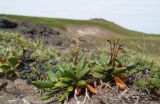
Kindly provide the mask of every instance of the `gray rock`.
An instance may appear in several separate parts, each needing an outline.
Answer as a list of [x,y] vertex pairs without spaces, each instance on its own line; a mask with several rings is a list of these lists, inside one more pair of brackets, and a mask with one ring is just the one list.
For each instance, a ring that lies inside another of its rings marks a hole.
[[14,28],[15,28],[19,25],[17,23],[6,19],[0,19],[0,28],[9,28],[7,29]]
[[25,35],[25,34],[36,35],[45,35],[43,36],[52,35],[60,35],[60,33],[46,26],[38,24],[31,24],[23,23],[19,23],[18,29],[17,30],[21,33]]

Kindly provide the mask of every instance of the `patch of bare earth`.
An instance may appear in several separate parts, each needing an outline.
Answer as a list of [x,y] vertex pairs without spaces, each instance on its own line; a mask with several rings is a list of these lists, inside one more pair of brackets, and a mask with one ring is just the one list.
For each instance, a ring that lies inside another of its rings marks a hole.
[[[131,88],[124,91],[118,91],[114,90],[117,88],[110,89],[112,88],[104,87],[106,88],[102,88],[98,89],[98,94],[96,95],[88,95],[91,97],[86,97],[86,100],[85,97],[83,95],[70,98],[69,100],[64,103],[66,104],[159,104],[160,102],[159,100],[156,100],[151,97],[151,96],[141,92],[136,91]],[[0,79],[0,85],[2,85],[4,82],[7,82],[7,86],[3,87],[1,86],[0,95],[0,104],[61,104],[56,98],[56,97],[51,99],[47,101],[41,101],[40,98],[41,95],[39,91],[34,86],[26,84],[26,81],[19,79],[14,80],[16,81],[4,80]]]
[[20,79],[16,79],[15,81],[6,80],[2,80],[1,78],[0,83],[1,86],[4,82],[7,82],[7,86],[1,89],[0,94],[0,104],[43,104],[43,103],[39,98],[38,90],[33,86],[29,85],[26,84],[26,82]]
[[[84,96],[80,96],[77,101],[73,98],[70,100],[68,104],[78,104],[78,103],[81,104],[159,104],[160,102],[160,101],[153,99],[151,96],[144,93],[139,92],[132,89],[128,89],[124,91],[118,91],[118,92],[114,90],[108,88],[98,89],[98,94],[96,95],[91,96],[90,100],[89,97],[85,102],[86,103],[83,103],[84,101]],[[77,103],[75,103],[76,101]]]

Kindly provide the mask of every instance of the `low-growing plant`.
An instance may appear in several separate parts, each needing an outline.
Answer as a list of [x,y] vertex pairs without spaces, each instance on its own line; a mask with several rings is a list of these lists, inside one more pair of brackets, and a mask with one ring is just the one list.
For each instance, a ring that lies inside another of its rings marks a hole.
[[[28,84],[31,84],[33,80],[34,81],[38,79],[42,79],[47,76],[46,72],[48,69],[52,69],[59,60],[57,60],[57,57],[59,57],[59,53],[57,48],[56,50],[55,48],[48,45],[46,45],[39,39],[35,40],[31,39],[26,39],[21,35],[16,33],[4,32],[0,32],[0,72],[1,77],[3,77],[6,75],[15,75],[16,72],[16,76],[22,79],[27,81]],[[50,62],[51,60],[52,62],[52,63]]]
[[37,40],[34,42],[32,42],[33,47],[32,45],[31,49],[32,47],[31,51],[32,51],[30,55],[30,58],[36,61],[47,61],[51,59],[52,58],[57,57],[58,53],[59,55],[58,48],[57,50],[54,48],[47,45],[44,45],[43,41],[41,40]]
[[1,46],[0,51],[0,73],[4,73],[6,74],[11,72],[15,72],[17,67],[18,66],[20,65],[22,56],[23,56],[23,50],[22,48],[12,47],[7,47]]
[[153,68],[150,72],[150,76],[144,76],[136,81],[135,85],[136,87],[136,89],[148,89],[152,91],[153,92],[158,95],[159,93],[160,95],[160,67],[153,67]]
[[121,80],[127,78],[128,76],[126,72],[131,70],[135,68],[137,66],[138,62],[138,60],[136,59],[131,60],[127,61],[126,57],[124,56],[119,57],[118,54],[121,49],[122,51],[122,47],[123,45],[119,43],[119,39],[116,43],[116,41],[112,41],[114,42],[108,40],[108,41],[110,45],[110,58],[107,58],[109,57],[103,55],[102,57],[99,57],[99,59],[95,59],[94,63],[95,65],[93,67],[93,77],[100,79],[109,81],[110,80],[114,79],[116,83],[116,85],[120,87],[120,89],[125,89],[126,87],[125,83]]
[[60,92],[63,94],[61,95],[59,101],[64,101],[67,96],[72,95],[75,91],[75,94],[79,95],[82,91],[86,88],[91,92],[95,94],[97,93],[96,89],[93,88],[90,84],[94,83],[89,79],[87,77],[90,70],[89,66],[88,68],[88,63],[86,61],[86,56],[80,57],[80,58],[78,57],[79,51],[78,47],[74,53],[73,62],[69,63],[57,64],[58,69],[56,73],[49,71],[48,74],[48,80],[47,82],[43,81],[37,81],[33,82],[33,86],[34,85],[38,88],[44,89],[48,88],[50,92],[43,96],[42,97],[43,100],[46,100],[54,96]]

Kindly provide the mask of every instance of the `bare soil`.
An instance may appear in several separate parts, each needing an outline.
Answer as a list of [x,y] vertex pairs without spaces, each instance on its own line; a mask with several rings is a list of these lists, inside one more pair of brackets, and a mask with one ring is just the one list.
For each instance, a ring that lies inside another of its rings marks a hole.
[[[47,101],[41,101],[40,98],[41,95],[40,90],[31,85],[27,85],[26,81],[19,79],[17,79],[13,81],[6,79],[7,80],[0,79],[0,85],[1,85],[5,82],[7,82],[7,86],[6,86],[0,90],[0,104],[62,104],[55,98],[53,98]],[[83,104],[158,104],[160,103],[160,99],[156,98],[155,100],[152,95],[148,95],[145,93],[136,91],[132,88],[129,88],[128,91],[120,91],[112,90],[117,88],[115,87],[114,86],[113,89],[111,89],[107,87],[102,88],[98,89],[98,94],[96,95],[90,95],[90,99],[86,99],[85,103]],[[82,104],[84,100],[84,96],[81,95],[81,96],[76,97],[78,98],[76,101],[74,97],[73,97],[68,100],[66,104]]]

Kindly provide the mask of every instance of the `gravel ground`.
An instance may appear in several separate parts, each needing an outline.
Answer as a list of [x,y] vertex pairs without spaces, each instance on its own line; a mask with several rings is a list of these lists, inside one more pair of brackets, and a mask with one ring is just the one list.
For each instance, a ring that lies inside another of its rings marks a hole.
[[[39,91],[33,86],[29,85],[27,85],[25,81],[20,79],[16,79],[15,81],[5,80],[0,79],[0,85],[2,85],[3,81],[7,82],[8,84],[5,88],[1,88],[0,93],[0,104],[61,104],[61,103],[53,99],[44,102],[39,99],[40,95]],[[98,94],[96,95],[90,95],[90,99],[86,99],[85,103],[83,104],[160,104],[160,100],[155,100],[150,96],[140,92],[136,91],[132,89],[131,88],[125,91],[118,91],[111,89],[107,87],[105,87],[98,90]],[[82,104],[84,100],[84,96],[78,96],[76,101],[74,97],[68,100],[70,101],[66,102],[64,103],[66,104]]]
[[[4,81],[8,83],[8,84],[4,90],[3,88],[0,92],[0,104],[43,104],[39,98],[38,100],[38,95],[39,97],[37,90],[34,86],[27,85],[26,82],[20,79],[16,79],[15,81],[6,80]],[[3,83],[1,79],[0,83]]]

